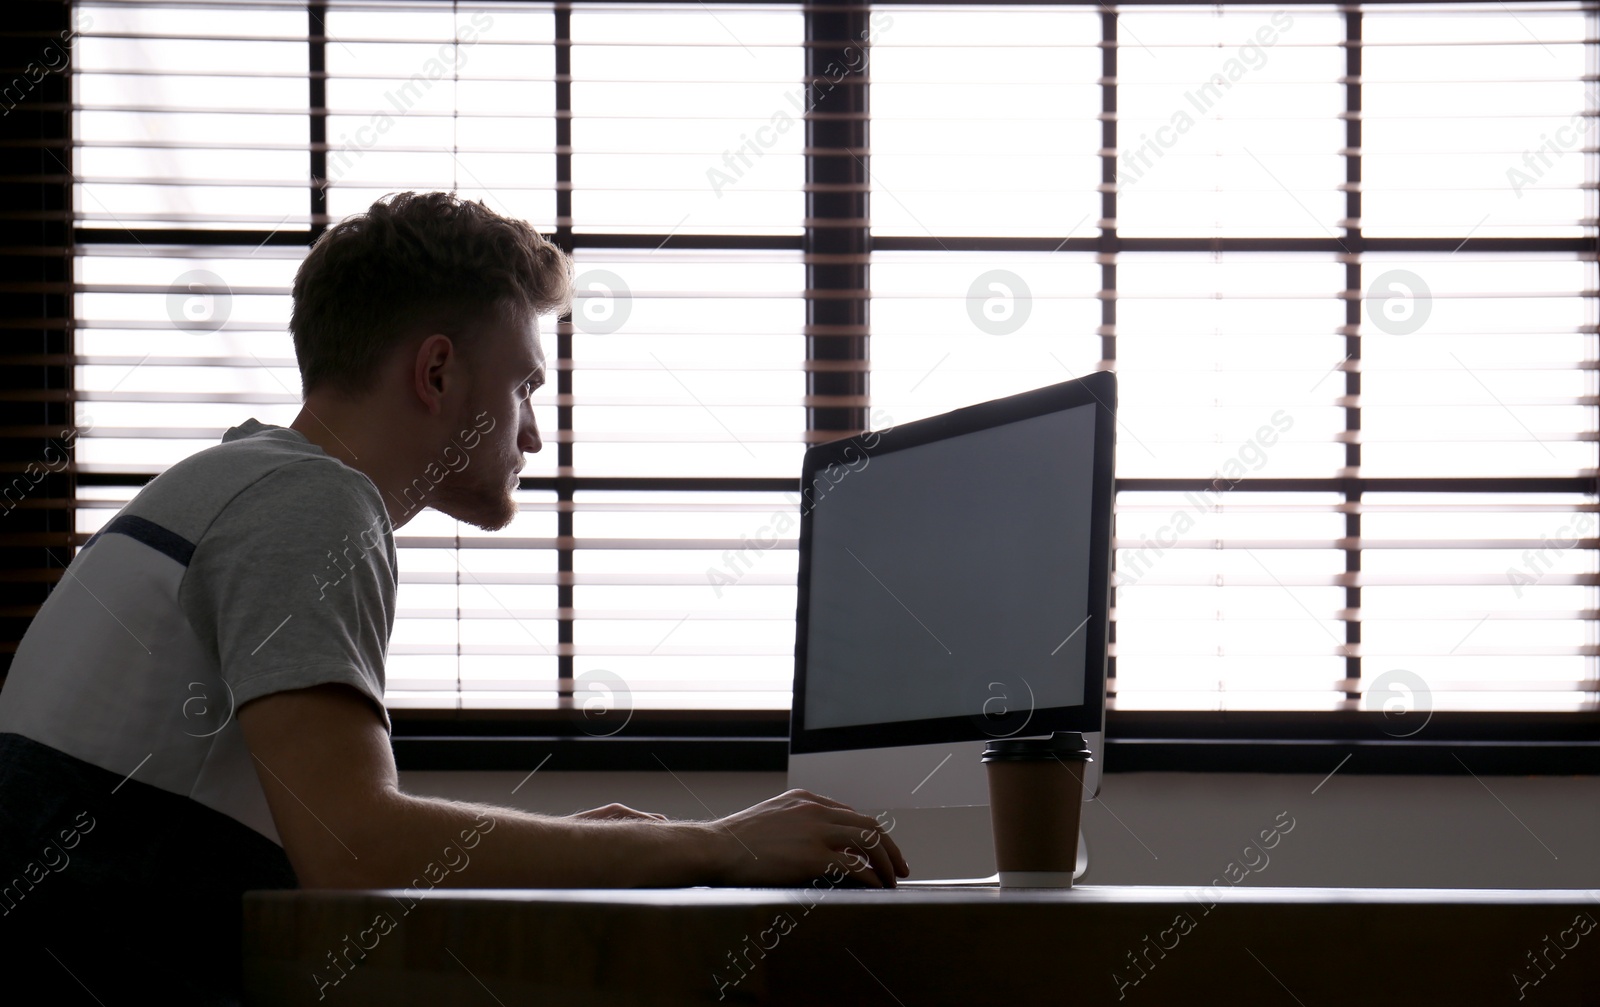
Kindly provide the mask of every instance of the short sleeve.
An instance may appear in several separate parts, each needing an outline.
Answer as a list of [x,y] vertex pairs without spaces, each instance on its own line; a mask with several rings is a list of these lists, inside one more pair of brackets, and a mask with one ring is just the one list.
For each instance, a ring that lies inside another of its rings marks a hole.
[[226,505],[198,542],[180,590],[180,600],[192,627],[217,661],[222,678],[232,692],[234,708],[267,694],[328,683],[346,683],[373,701],[388,730],[391,724],[384,704],[385,662],[394,618],[397,583],[392,531],[378,491],[365,476],[333,460],[312,459],[283,465],[250,485]]

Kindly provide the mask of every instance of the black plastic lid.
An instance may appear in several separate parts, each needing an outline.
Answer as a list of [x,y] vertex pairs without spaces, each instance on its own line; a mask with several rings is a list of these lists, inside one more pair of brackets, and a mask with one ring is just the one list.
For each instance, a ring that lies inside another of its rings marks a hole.
[[1005,739],[992,740],[987,743],[981,762],[1004,761],[1033,761],[1058,758],[1093,761],[1088,748],[1080,732],[1056,731],[1049,738]]

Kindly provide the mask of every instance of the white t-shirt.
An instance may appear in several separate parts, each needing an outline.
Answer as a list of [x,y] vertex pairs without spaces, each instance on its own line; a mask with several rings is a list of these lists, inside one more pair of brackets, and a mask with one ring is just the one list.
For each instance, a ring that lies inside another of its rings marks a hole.
[[376,485],[293,430],[250,420],[226,431],[221,443],[185,458],[152,480],[78,551],[20,641],[0,696],[0,918],[31,934],[88,898],[99,902],[156,898],[216,941],[237,968],[240,894],[250,888],[289,887],[295,882],[234,712],[244,703],[273,692],[344,682],[369,698],[387,728],[384,670],[398,584],[391,524]]

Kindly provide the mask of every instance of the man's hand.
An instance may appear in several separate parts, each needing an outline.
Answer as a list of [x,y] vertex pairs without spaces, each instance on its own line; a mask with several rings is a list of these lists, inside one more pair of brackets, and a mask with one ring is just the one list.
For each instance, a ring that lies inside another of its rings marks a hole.
[[602,807],[572,814],[566,817],[574,819],[587,819],[591,820],[610,819],[641,819],[653,821],[668,821],[667,816],[657,813],[651,813],[639,811],[618,803],[613,803]]
[[723,854],[724,867],[714,883],[731,886],[800,885],[824,874],[832,864],[868,887],[895,887],[895,878],[909,876],[909,869],[899,849],[880,823],[835,800],[795,789],[710,824],[714,834],[728,837]]
[[608,887],[720,885],[734,886],[799,885],[831,872],[871,887],[891,886],[910,871],[886,827],[839,802],[796,789],[718,821],[673,821],[615,803],[563,818],[401,794],[388,737],[377,708],[351,686],[329,684],[266,695],[243,705],[237,714],[285,851],[303,888],[393,888],[434,883],[465,887]]

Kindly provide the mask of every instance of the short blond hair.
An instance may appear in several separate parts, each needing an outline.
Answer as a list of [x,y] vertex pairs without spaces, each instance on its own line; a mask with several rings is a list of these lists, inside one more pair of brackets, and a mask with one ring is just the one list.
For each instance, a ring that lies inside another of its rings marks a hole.
[[355,397],[371,389],[388,354],[424,328],[452,336],[464,355],[471,353],[471,335],[485,319],[568,312],[572,300],[573,274],[571,258],[525,221],[499,215],[485,205],[442,192],[403,192],[379,198],[367,212],[346,218],[319,237],[296,273],[290,326],[305,394],[325,386]]

